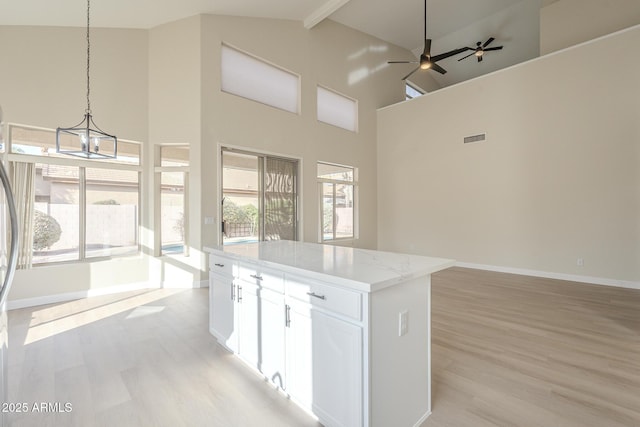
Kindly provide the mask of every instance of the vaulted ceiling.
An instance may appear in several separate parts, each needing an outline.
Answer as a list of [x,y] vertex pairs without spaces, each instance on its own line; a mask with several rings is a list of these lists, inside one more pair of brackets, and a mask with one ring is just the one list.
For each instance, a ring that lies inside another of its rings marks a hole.
[[[148,29],[164,23],[202,13],[297,20],[310,29],[326,17],[412,51],[418,56],[423,46],[423,0],[179,0],[109,0],[92,2],[91,26],[102,27]],[[473,58],[458,62],[462,55],[444,60],[440,64],[449,71],[445,76],[429,71],[440,86],[446,86],[462,81],[536,57],[539,53],[539,11],[542,6],[557,0],[427,0],[427,35],[433,40],[432,53],[436,54],[464,46],[475,47],[476,42],[496,37],[492,46],[504,45],[504,50],[488,53],[483,62],[479,63]],[[85,26],[86,0],[38,0],[22,1],[0,0],[0,25]],[[392,65],[398,69],[398,79],[412,69],[411,65]]]

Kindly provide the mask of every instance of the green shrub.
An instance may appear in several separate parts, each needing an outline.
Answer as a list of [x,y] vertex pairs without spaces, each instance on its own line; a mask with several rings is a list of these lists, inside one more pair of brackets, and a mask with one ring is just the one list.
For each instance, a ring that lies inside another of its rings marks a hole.
[[59,240],[62,232],[60,225],[53,217],[39,211],[35,211],[34,222],[34,227],[33,250],[39,250],[48,249]]

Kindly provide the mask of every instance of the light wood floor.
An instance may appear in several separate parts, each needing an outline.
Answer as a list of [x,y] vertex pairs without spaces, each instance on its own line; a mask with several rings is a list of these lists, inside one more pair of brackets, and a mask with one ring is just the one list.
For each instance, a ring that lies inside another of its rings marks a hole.
[[422,427],[551,426],[599,427],[640,426],[640,291],[456,268],[435,275],[432,288],[432,304],[433,412]]
[[[268,426],[317,427],[318,423],[262,380],[244,365],[219,346],[208,331],[208,289],[152,290],[92,298],[68,303],[10,311],[9,402],[71,402],[73,410],[67,413],[41,413],[13,414],[11,427],[81,426],[130,427]],[[67,331],[55,334],[55,330]]]
[[[421,427],[548,426],[601,427],[640,426],[640,291],[454,268],[433,276],[433,413]],[[197,426],[319,426],[316,422],[218,346],[207,330],[208,308],[207,289],[188,290],[151,290],[101,297],[10,312],[9,402],[46,402],[73,403],[73,412],[13,414],[11,418],[14,427],[31,426]]]

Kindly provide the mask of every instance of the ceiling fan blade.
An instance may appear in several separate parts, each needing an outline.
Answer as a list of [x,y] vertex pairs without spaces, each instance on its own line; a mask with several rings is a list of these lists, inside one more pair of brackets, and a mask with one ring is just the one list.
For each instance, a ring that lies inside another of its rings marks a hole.
[[446,70],[437,64],[436,63],[432,63],[431,68],[429,68],[435,71],[436,71],[441,74],[446,74],[447,72]]
[[486,47],[496,39],[492,37],[490,37],[484,44],[482,47],[484,48]]
[[403,76],[402,80],[406,80],[409,77],[414,73],[420,69],[420,66],[417,67],[412,71],[404,77]]
[[483,60],[483,56],[478,56],[478,58],[477,62],[482,62]]
[[465,48],[460,48],[431,57],[431,62],[436,62],[441,60],[458,54],[466,51],[470,49],[470,48],[464,47]]
[[474,52],[473,52],[457,60],[460,61],[461,61],[469,57],[474,55],[476,53]]
[[387,61],[388,64],[399,64],[414,63],[416,64],[420,62],[418,61]]
[[431,46],[432,40],[430,39],[425,39],[425,44],[423,52],[423,55],[428,56],[430,56]]
[[495,47],[484,49],[485,53],[487,51],[492,51],[499,50],[503,49],[503,46],[497,46],[499,47]]

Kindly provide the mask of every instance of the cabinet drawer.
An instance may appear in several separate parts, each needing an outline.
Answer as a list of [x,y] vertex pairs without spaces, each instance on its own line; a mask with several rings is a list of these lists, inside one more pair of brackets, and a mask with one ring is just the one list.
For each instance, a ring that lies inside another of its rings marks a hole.
[[300,277],[287,275],[286,280],[286,291],[287,295],[298,300],[309,303],[316,307],[320,307],[325,309],[351,318],[360,321],[361,317],[362,296],[360,293]]
[[284,293],[284,277],[283,273],[255,264],[240,262],[238,266],[238,277],[244,281],[255,284],[261,287],[270,289],[280,293]]
[[234,277],[234,271],[233,267],[234,263],[231,259],[211,254],[209,258],[209,267],[212,273],[228,277]]

